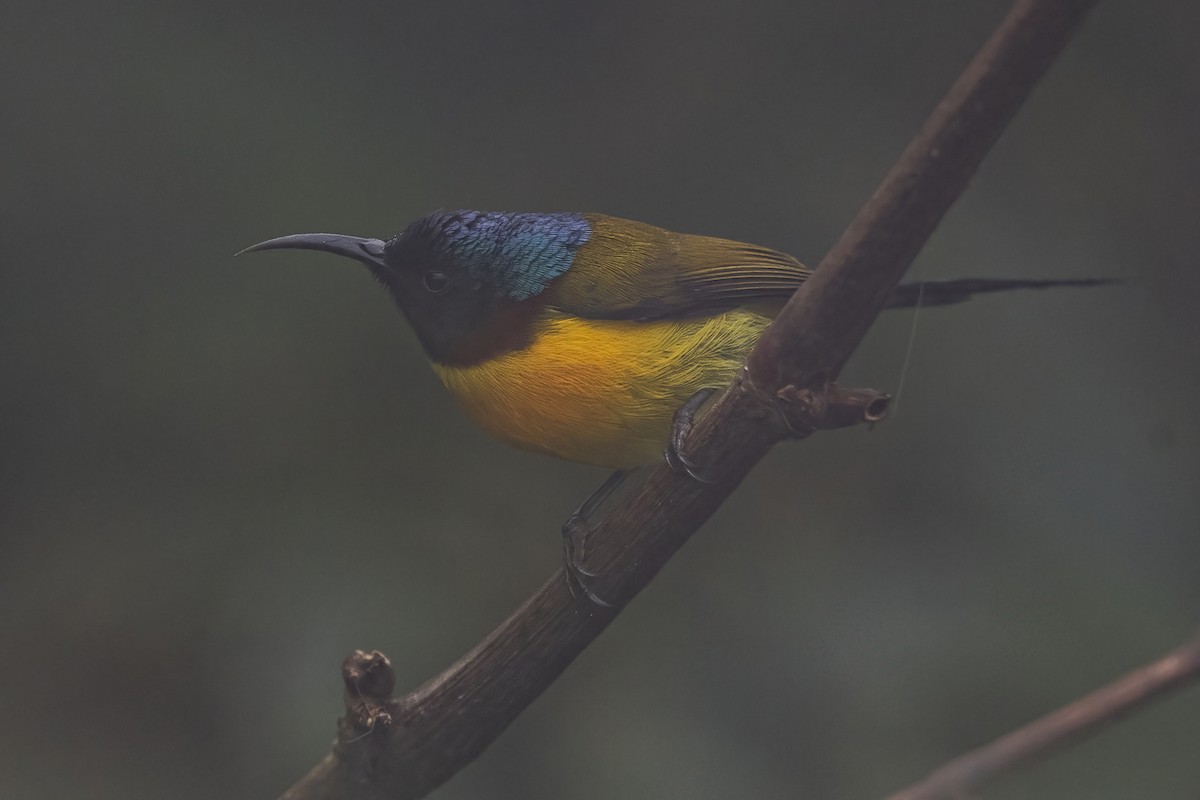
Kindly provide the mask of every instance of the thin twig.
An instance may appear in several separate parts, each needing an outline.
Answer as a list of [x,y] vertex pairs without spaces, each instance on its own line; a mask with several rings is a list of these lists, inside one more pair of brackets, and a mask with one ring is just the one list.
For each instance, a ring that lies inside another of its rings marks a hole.
[[923,780],[889,796],[886,800],[946,800],[965,797],[1002,775],[1077,742],[1097,732],[1102,728],[1140,709],[1149,703],[1200,679],[1200,636],[1155,661],[1131,672],[1116,681],[987,744],[944,764]]
[[391,725],[374,727],[366,738],[350,711],[340,722],[336,749],[285,794],[287,800],[349,800],[422,798],[480,754],[516,716],[538,697],[657,572],[700,525],[707,520],[776,441],[878,415],[882,395],[842,391],[832,383],[945,211],[961,192],[991,146],[1096,0],[1020,0],[973,60],[846,232],[756,345],[741,375],[697,422],[687,440],[687,452],[716,483],[702,484],[660,465],[638,491],[600,511],[590,522],[588,567],[600,573],[590,587],[614,607],[591,607],[574,599],[561,570],[476,647],[439,676],[407,696],[382,703]]

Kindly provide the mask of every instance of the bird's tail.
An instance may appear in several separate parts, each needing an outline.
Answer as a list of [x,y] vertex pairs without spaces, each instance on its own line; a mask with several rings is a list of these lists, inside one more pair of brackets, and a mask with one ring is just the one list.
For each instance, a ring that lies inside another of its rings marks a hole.
[[954,304],[963,302],[978,294],[1024,289],[1041,289],[1065,287],[1090,287],[1118,283],[1116,279],[1087,278],[1079,279],[1024,280],[1020,279],[964,279],[941,281],[929,281],[906,283],[898,286],[888,304],[887,308],[907,308],[919,305],[923,307]]

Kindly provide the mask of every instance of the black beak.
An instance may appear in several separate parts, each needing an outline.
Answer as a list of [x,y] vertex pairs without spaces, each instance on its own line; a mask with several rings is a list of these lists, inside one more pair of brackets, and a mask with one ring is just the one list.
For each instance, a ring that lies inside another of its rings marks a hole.
[[327,252],[351,258],[365,264],[374,274],[386,268],[384,257],[385,242],[378,239],[336,234],[315,233],[317,234],[298,234],[271,239],[248,247],[235,255],[241,255],[245,253],[275,249],[301,249]]

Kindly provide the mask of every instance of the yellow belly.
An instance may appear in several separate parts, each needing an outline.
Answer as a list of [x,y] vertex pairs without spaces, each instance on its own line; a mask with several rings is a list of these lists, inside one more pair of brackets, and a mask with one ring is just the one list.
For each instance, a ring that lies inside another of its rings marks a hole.
[[580,462],[625,469],[660,458],[675,410],[699,389],[727,385],[770,319],[747,310],[736,310],[718,316],[678,321],[644,322],[586,320],[547,310],[537,322],[538,333],[531,346],[467,368],[434,364],[437,373],[473,420],[492,435],[517,447]]

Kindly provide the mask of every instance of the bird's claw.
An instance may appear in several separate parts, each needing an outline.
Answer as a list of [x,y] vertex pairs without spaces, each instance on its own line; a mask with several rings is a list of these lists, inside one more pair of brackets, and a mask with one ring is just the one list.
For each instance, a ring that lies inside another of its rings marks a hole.
[[693,426],[695,414],[717,390],[713,388],[705,388],[696,392],[674,414],[671,432],[664,454],[664,459],[670,468],[691,478],[699,483],[712,484],[717,482],[715,478],[709,478],[702,474],[697,465],[684,454],[683,450],[686,439]]
[[590,514],[604,502],[629,475],[625,470],[617,470],[570,516],[562,528],[563,542],[563,562],[568,588],[573,598],[586,600],[595,606],[603,608],[613,608],[613,604],[600,597],[589,585],[591,580],[600,574],[583,566],[582,553],[586,539],[591,531],[587,520]]
[[563,562],[567,585],[572,597],[577,600],[583,599],[601,608],[612,608],[613,604],[603,600],[590,586],[590,581],[598,576],[597,572],[587,568],[579,561],[584,542],[590,531],[586,522],[579,512],[575,512],[562,527],[563,541]]

